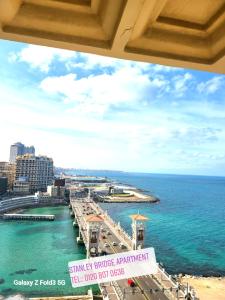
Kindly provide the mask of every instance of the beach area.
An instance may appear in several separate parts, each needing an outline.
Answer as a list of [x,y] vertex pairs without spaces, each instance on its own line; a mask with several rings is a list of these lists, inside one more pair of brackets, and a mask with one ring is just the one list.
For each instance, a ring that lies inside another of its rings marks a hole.
[[194,287],[196,292],[196,296],[201,300],[225,300],[225,277],[202,277],[187,275],[186,275],[182,277],[181,283],[187,283],[191,286]]

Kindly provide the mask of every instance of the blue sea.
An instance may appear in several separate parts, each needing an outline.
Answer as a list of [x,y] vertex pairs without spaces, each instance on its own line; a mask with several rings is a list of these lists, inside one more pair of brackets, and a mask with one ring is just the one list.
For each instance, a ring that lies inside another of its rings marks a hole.
[[77,171],[78,174],[105,176],[118,182],[131,185],[144,190],[148,194],[152,194],[160,198],[160,202],[156,204],[133,204],[129,203],[125,204],[116,204],[105,203],[101,204],[115,220],[120,221],[127,231],[131,234],[131,221],[128,215],[139,212],[147,216],[150,220],[146,224],[146,237],[145,246],[151,246],[155,248],[157,261],[163,263],[169,273],[174,274],[182,273],[209,276],[218,276],[225,275],[225,177],[174,175],[148,174],[138,173],[91,171]]
[[[146,174],[113,172],[79,171],[78,174],[105,176],[121,183],[132,185],[160,198],[160,202],[156,204],[106,203],[101,204],[115,220],[120,221],[127,231],[131,234],[131,222],[130,215],[139,212],[149,217],[150,220],[146,223],[146,234],[145,247],[151,246],[155,248],[157,261],[163,263],[167,271],[172,274],[182,273],[209,276],[225,276],[225,178],[221,177],[187,176]],[[85,250],[84,246],[77,245],[76,240],[78,229],[73,227],[68,206],[58,207],[30,208],[23,212],[32,213],[55,214],[56,218],[54,222],[17,221],[11,222],[0,221],[0,293],[4,296],[18,292],[31,296],[48,296],[82,294],[86,292],[88,287],[73,289],[70,282],[67,265],[69,261],[85,258]],[[42,286],[38,285],[30,287],[15,285],[14,280],[23,280],[51,280],[60,281],[65,280],[65,285]],[[94,292],[98,294],[98,286],[93,286]]]

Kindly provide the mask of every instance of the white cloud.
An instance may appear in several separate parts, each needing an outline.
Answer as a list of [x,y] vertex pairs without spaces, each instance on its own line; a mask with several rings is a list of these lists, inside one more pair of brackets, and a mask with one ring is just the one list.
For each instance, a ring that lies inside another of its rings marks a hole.
[[[223,162],[225,158],[223,153],[225,139],[224,114],[221,103],[202,101],[186,101],[176,98],[183,97],[189,89],[192,93],[195,82],[194,76],[188,71],[170,67],[122,60],[118,59],[29,45],[17,53],[12,52],[9,57],[10,61],[23,61],[39,71],[46,73],[51,69],[54,73],[53,64],[57,69],[57,74],[47,77],[39,83],[36,78],[29,78],[31,85],[27,85],[29,73],[27,75],[24,89],[15,89],[14,93],[4,90],[0,84],[1,94],[1,111],[0,128],[7,128],[3,133],[2,138],[8,146],[1,147],[1,151],[8,160],[9,145],[19,139],[26,144],[34,144],[40,152],[53,157],[56,165],[84,168],[105,168],[142,171],[177,170],[182,167],[187,170],[192,170],[198,165],[213,166],[213,161]],[[215,92],[215,86],[221,83],[219,78],[212,82],[208,81],[200,88]],[[62,64],[58,68],[58,62],[62,62],[67,68],[67,74],[61,71]],[[33,89],[33,85],[41,87],[38,91]],[[9,90],[14,91],[10,81]]]
[[172,82],[171,82],[174,86],[174,92],[175,96],[180,97],[184,96],[185,92],[186,92],[190,85],[191,80],[193,79],[193,75],[189,73],[185,73],[185,74],[175,76],[172,78]]
[[224,86],[224,77],[222,76],[216,76],[205,82],[202,82],[198,84],[197,89],[200,93],[212,94],[216,92],[223,84]]
[[152,81],[147,74],[143,74],[139,69],[132,67],[129,67],[120,69],[111,74],[92,75],[87,77],[77,78],[76,74],[70,74],[63,76],[55,77],[47,77],[41,82],[40,87],[46,92],[60,95],[64,98],[64,102],[68,104],[74,104],[75,111],[84,112],[105,113],[111,106],[126,105],[127,107],[140,104],[145,101],[150,101],[153,91],[165,88],[168,82],[161,78],[154,78]]
[[167,66],[163,65],[151,64],[151,69],[156,72],[166,72],[164,73],[174,72],[185,71],[185,69],[176,67]]
[[61,49],[58,49],[50,47],[34,45],[27,45],[20,51],[16,53],[14,52],[10,52],[8,58],[9,62],[16,62],[14,61],[24,62],[30,65],[31,67],[39,70],[46,73],[50,70],[50,67],[54,60],[63,61],[68,71],[72,71],[74,68],[78,68],[88,70],[111,68],[117,70],[124,68],[133,68],[138,69],[142,71],[148,71],[153,74],[175,72],[185,71],[181,68],[146,63],[144,62],[139,62],[103,56],[92,54],[84,53]]
[[138,62],[127,60],[120,59],[109,57],[92,54],[82,53],[78,53],[77,58],[75,62],[73,60],[67,62],[67,66],[68,70],[70,70],[74,68],[81,68],[87,70],[101,69],[102,71],[106,68],[111,68],[115,71],[124,68],[133,68],[141,70],[139,71],[149,70],[150,64],[142,62]]
[[28,47],[23,48],[20,52],[16,53],[10,53],[9,58],[10,62],[16,61],[25,62],[27,63],[33,68],[39,69],[42,72],[48,73],[50,66],[56,57],[59,61],[65,61],[74,57],[76,57],[76,52],[71,51],[67,50],[62,50],[43,46],[31,45],[26,46]]

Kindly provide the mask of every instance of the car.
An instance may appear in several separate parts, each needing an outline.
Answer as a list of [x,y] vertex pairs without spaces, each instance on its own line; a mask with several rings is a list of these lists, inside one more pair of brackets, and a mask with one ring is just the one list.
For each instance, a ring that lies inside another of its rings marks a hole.
[[120,244],[119,242],[119,247],[122,249],[126,249],[127,247],[121,242]]
[[118,245],[115,241],[113,242],[112,243],[113,246],[117,246]]
[[134,286],[135,288],[135,281],[134,283],[133,279],[128,279],[127,282],[129,286],[133,288]]
[[107,231],[107,235],[111,235],[111,232],[109,231]]
[[108,243],[104,243],[104,247],[109,247],[109,244]]
[[106,236],[104,235],[102,235],[102,239],[106,239]]

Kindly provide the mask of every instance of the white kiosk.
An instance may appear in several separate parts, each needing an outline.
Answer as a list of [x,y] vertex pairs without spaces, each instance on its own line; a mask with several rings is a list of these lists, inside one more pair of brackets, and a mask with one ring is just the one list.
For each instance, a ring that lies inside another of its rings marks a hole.
[[135,214],[130,216],[132,220],[132,244],[133,250],[135,250],[142,249],[144,246],[144,237],[145,231],[144,222],[148,220],[148,218],[142,215],[138,214]]
[[87,258],[92,257],[98,256],[99,254],[99,243],[100,229],[100,225],[103,221],[103,219],[101,216],[97,215],[91,215],[86,217],[87,227]]

